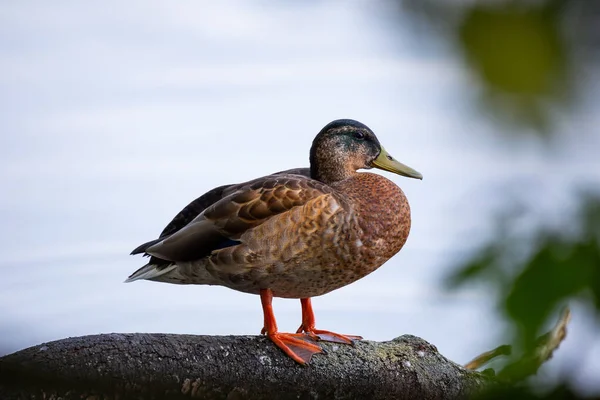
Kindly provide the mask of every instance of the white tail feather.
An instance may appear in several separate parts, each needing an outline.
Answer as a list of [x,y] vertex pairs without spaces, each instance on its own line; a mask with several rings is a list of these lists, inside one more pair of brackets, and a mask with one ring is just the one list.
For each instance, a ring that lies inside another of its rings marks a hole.
[[136,271],[129,277],[123,282],[126,283],[132,282],[138,280],[147,280],[156,278],[169,272],[178,267],[175,263],[167,267],[158,269],[156,265],[152,264],[147,264]]

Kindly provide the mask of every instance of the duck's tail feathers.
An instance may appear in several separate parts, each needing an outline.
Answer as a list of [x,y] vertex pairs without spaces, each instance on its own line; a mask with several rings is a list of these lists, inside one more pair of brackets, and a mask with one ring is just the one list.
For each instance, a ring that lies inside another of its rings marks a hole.
[[150,247],[155,244],[161,241],[166,238],[159,238],[145,243],[139,246],[130,253],[130,255],[134,255],[138,254],[143,253]]
[[173,264],[166,266],[160,266],[153,264],[147,264],[142,267],[129,276],[124,282],[125,283],[132,282],[138,280],[151,280],[161,276],[177,268],[177,264]]

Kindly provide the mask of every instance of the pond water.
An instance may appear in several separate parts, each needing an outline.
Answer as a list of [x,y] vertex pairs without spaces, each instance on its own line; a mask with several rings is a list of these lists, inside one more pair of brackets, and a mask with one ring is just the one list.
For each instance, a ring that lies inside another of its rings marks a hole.
[[[572,188],[600,183],[599,136],[593,132],[579,140],[556,143],[550,150],[533,140],[517,145],[502,141],[486,118],[470,111],[466,73],[447,51],[419,46],[412,34],[392,28],[384,7],[370,7],[364,2],[341,4],[321,2],[267,4],[234,2],[127,3],[42,3],[30,1],[4,5],[0,21],[0,113],[2,124],[0,140],[0,250],[0,355],[43,342],[72,336],[110,332],[159,332],[213,334],[258,334],[263,324],[259,298],[220,287],[168,285],[150,282],[121,283],[145,261],[127,254],[139,244],[155,238],[172,216],[191,200],[217,185],[242,181],[284,169],[308,165],[308,149],[315,134],[333,118],[354,118],[372,127],[389,153],[424,174],[423,182],[389,175],[405,192],[412,206],[413,228],[405,248],[375,273],[349,286],[313,300],[318,327],[384,341],[408,333],[424,337],[449,358],[462,363],[499,344],[504,332],[496,317],[493,294],[479,287],[452,292],[442,289],[442,281],[462,258],[492,234],[493,217],[510,198],[535,207],[540,218],[561,220],[573,207]],[[578,384],[599,391],[600,351],[597,329],[585,308],[575,304],[570,336],[540,375],[546,380],[579,364]],[[565,128],[578,132],[600,124],[596,89],[594,97],[587,99],[576,118],[564,122]],[[275,312],[281,330],[294,330],[300,322],[299,301],[275,299]]]

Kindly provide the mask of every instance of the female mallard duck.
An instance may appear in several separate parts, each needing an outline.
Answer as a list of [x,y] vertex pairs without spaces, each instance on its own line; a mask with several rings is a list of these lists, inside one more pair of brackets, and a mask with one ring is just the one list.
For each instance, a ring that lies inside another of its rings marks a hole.
[[[139,246],[131,254],[144,253],[151,256],[149,263],[132,274],[126,282],[142,279],[171,283],[221,285],[240,291],[260,295],[264,316],[263,333],[287,354],[302,365],[308,363],[312,355],[323,350],[315,342],[321,340],[350,344],[359,337],[315,329],[315,321],[310,299],[350,284],[374,271],[400,250],[407,239],[410,228],[410,211],[408,202],[401,189],[385,177],[370,173],[357,173],[358,169],[374,167],[412,178],[423,179],[421,174],[397,161],[385,151],[372,131],[366,126],[354,120],[336,120],[324,127],[314,140],[310,152],[310,169],[288,170],[242,183],[215,188],[194,201],[181,211],[162,232],[159,238]],[[300,298],[302,309],[302,323],[296,334],[278,332],[271,302],[273,297]]]

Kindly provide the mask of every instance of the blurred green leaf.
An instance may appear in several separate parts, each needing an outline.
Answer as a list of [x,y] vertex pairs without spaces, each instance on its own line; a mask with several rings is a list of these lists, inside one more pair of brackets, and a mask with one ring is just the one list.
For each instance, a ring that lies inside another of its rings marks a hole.
[[582,293],[592,280],[594,273],[593,254],[598,252],[598,247],[590,247],[583,243],[569,241],[563,238],[551,236],[540,241],[537,252],[525,261],[522,272],[515,279],[505,300],[505,309],[510,317],[521,331],[521,338],[526,348],[531,348],[540,329],[553,312],[561,303]]
[[[574,299],[578,299],[590,305],[600,317],[600,197],[584,194],[580,212],[571,218],[569,229],[559,232],[549,232],[541,228],[533,238],[528,237],[516,238],[504,233],[498,235],[472,255],[447,281],[451,288],[473,282],[481,282],[495,290],[499,297],[498,303],[514,327],[515,336],[512,340],[526,351],[532,351],[536,345],[536,338],[544,326],[554,315],[558,307]],[[528,241],[532,249],[527,256],[518,257],[514,254],[520,241]]]
[[446,281],[446,285],[450,288],[454,288],[471,281],[483,279],[491,273],[495,274],[493,262],[498,256],[497,252],[498,249],[494,246],[487,246],[481,250],[450,276]]
[[[584,77],[577,72],[581,66],[598,60],[593,56],[600,50],[597,27],[600,19],[598,2],[579,0],[508,0],[465,2],[452,2],[441,0],[402,0],[403,9],[414,15],[415,26],[424,32],[451,45],[463,59],[473,79],[477,93],[473,101],[474,108],[494,122],[509,123],[510,128],[504,131],[509,134],[536,133],[549,137],[551,133],[556,135],[556,122],[569,113],[588,86],[581,82]],[[422,22],[426,22],[427,27],[422,27]]]
[[557,84],[563,80],[565,73],[566,56],[564,43],[559,34],[558,22],[553,8],[547,7],[548,2],[540,2],[540,5],[534,7],[512,2],[507,4],[480,3],[467,11],[461,24],[458,28],[458,33],[468,59],[478,74],[491,88],[516,95],[529,96],[549,96],[555,94]]
[[494,116],[502,116],[505,120],[514,121],[538,128],[539,132],[546,132],[552,111],[548,106],[551,102],[562,102],[568,86],[567,71],[568,60],[556,13],[556,8],[549,6],[552,2],[540,2],[535,6],[514,2],[499,3],[480,3],[467,10],[464,18],[458,28],[458,37],[471,70],[483,85],[484,92],[482,98]]

